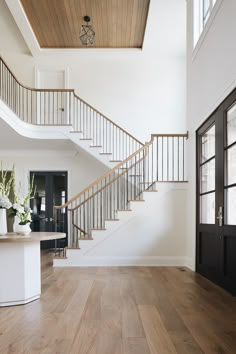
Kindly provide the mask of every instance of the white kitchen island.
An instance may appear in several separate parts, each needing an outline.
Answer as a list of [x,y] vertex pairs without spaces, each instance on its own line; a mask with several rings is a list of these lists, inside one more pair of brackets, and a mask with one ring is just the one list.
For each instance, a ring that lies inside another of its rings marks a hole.
[[40,298],[41,292],[41,279],[40,244],[41,241],[54,240],[61,239],[66,237],[65,233],[43,232],[33,232],[26,236],[17,235],[12,233],[5,236],[0,236],[0,307],[24,304],[37,299]]

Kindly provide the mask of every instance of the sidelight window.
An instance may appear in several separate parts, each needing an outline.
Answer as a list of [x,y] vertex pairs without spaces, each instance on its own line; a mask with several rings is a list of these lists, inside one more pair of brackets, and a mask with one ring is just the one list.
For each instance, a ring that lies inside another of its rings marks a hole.
[[194,0],[194,48],[197,43],[200,36],[204,29],[213,10],[215,3],[216,5],[217,0]]

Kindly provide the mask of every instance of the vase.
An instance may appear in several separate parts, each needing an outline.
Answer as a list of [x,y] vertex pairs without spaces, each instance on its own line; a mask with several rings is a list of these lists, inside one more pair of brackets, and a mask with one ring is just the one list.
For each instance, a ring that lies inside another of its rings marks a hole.
[[13,232],[20,235],[26,235],[30,234],[31,230],[30,225],[30,223],[24,224],[26,225],[22,225],[18,224],[20,223],[20,218],[17,216],[15,216],[13,227]]
[[7,234],[7,225],[6,210],[5,208],[0,208],[0,235],[4,236],[5,235]]

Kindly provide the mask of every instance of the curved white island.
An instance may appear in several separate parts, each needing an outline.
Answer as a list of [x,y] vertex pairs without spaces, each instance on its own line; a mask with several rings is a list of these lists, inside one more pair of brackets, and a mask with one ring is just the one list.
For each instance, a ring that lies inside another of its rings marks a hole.
[[24,236],[13,234],[8,234],[5,236],[0,236],[0,307],[24,304],[39,298],[41,294],[41,275],[40,252],[40,241],[61,239],[66,237],[65,233],[43,232],[31,232],[28,236]]

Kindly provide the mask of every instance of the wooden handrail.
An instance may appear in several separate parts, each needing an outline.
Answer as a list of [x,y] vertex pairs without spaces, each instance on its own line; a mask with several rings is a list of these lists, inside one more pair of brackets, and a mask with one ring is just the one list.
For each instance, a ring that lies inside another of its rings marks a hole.
[[[80,192],[64,204],[60,206],[54,206],[55,209],[61,209],[65,208],[77,199],[94,187],[99,183],[117,170],[129,161],[143,150],[150,146],[153,142],[155,137],[177,137],[182,138],[186,137],[187,140],[188,138],[188,132],[185,134],[151,134],[151,140],[132,154],[126,159],[100,177],[92,183],[82,191]],[[97,192],[93,193],[96,194],[96,193]]]
[[[123,171],[122,173],[117,175],[113,180],[106,184],[98,190],[97,190],[91,195],[86,199],[78,205],[72,209],[68,209],[69,211],[73,211],[77,209],[86,203],[96,195],[113,183],[121,177],[127,173],[127,171]],[[144,160],[144,156],[137,161],[135,162],[138,163],[139,163]],[[130,166],[127,170],[131,169],[135,164],[134,162],[134,164]]]
[[74,90],[72,89],[39,89],[26,86],[19,82],[19,81],[13,73],[2,57],[1,55],[0,57],[0,61],[2,61],[7,69],[10,73],[14,79],[19,85],[25,89],[32,91],[36,91],[41,92],[39,91],[46,92],[44,91],[53,92],[74,92]]
[[117,170],[129,161],[135,156],[145,149],[150,146],[153,142],[154,137],[151,137],[151,138],[150,142],[148,142],[143,146],[137,150],[137,151],[132,154],[126,159],[100,177],[92,183],[82,191],[80,192],[64,204],[60,206],[54,206],[55,209],[61,209],[65,208],[81,196],[100,182],[104,179],[106,178]]
[[74,92],[75,97],[77,97],[80,101],[84,103],[98,114],[100,115],[115,126],[125,133],[141,145],[144,146],[144,144],[128,132],[124,129],[118,125],[106,116],[100,112],[91,105],[89,104],[80,97]]
[[153,138],[158,137],[186,137],[187,140],[189,138],[189,134],[188,130],[186,134],[151,134],[151,135]]
[[120,126],[107,117],[92,106],[83,99],[76,94],[74,89],[40,89],[29,87],[26,86],[20,83],[16,77],[12,72],[9,67],[1,56],[0,57],[0,61],[2,61],[7,69],[14,79],[22,88],[35,92],[58,92],[73,93],[74,97],[75,97],[85,104],[95,112],[100,115],[106,120],[126,134],[142,146],[144,146],[144,144]]

